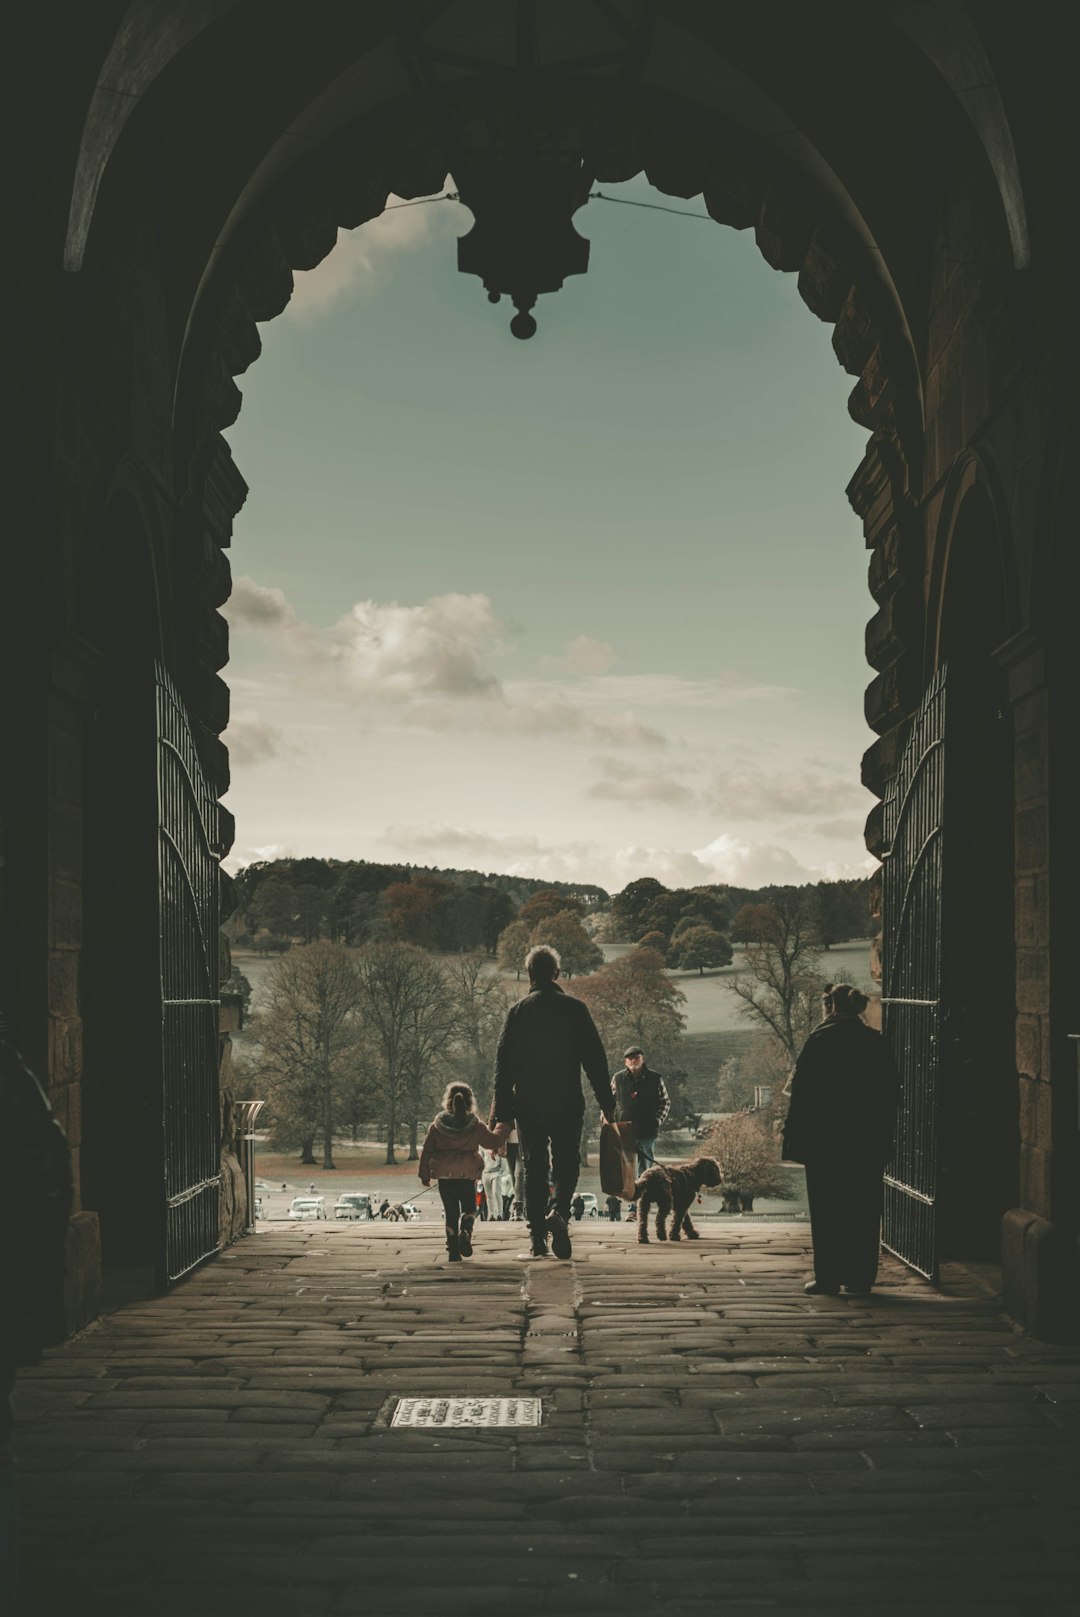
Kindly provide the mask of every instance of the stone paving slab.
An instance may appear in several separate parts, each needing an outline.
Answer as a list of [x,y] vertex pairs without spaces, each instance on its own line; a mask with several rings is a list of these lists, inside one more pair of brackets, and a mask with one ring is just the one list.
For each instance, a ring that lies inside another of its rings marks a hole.
[[[520,1225],[481,1226],[474,1260],[448,1266],[430,1226],[331,1225],[250,1236],[161,1297],[116,1311],[21,1376],[16,1398],[22,1515],[22,1617],[170,1614],[174,1617],[383,1617],[423,1611],[574,1617],[645,1609],[652,1617],[870,1612],[886,1617],[1061,1617],[1075,1613],[1080,1547],[1074,1527],[1080,1496],[1080,1351],[1033,1342],[1016,1332],[983,1279],[953,1268],[937,1291],[889,1259],[873,1298],[806,1298],[801,1287],[810,1267],[804,1226],[723,1224],[676,1248],[638,1247],[630,1226],[575,1225],[573,1262],[526,1263]],[[389,1422],[399,1396],[541,1396],[545,1418],[538,1429],[393,1430]]]

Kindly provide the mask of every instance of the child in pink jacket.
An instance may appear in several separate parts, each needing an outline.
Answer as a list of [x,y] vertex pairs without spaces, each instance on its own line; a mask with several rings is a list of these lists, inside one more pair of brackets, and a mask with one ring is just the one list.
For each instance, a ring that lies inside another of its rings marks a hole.
[[444,1210],[448,1256],[451,1263],[473,1255],[472,1240],[476,1208],[476,1183],[482,1172],[481,1146],[502,1151],[502,1136],[491,1132],[477,1116],[475,1095],[468,1084],[458,1082],[448,1085],[443,1098],[443,1110],[430,1125],[420,1155],[419,1176],[426,1189],[433,1179],[437,1180]]

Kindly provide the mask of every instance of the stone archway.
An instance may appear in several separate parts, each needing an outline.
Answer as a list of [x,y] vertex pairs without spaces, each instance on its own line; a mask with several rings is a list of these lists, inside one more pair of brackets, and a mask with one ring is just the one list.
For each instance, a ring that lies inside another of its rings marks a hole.
[[[740,230],[750,228],[768,266],[797,276],[800,295],[816,317],[833,325],[833,348],[842,367],[855,378],[848,413],[871,434],[865,456],[847,491],[873,551],[869,585],[878,609],[868,632],[868,656],[877,673],[866,696],[867,720],[881,738],[864,757],[863,782],[880,797],[895,766],[920,689],[921,597],[916,587],[922,535],[912,497],[910,463],[917,456],[922,430],[921,386],[906,321],[859,240],[827,207],[717,121],[658,97],[641,97],[597,169],[601,184],[643,175],[664,194],[681,198],[700,196],[714,220]],[[310,270],[332,250],[338,234],[378,216],[391,193],[407,198],[434,194],[444,186],[443,163],[422,126],[399,118],[350,137],[277,194],[230,254],[220,254],[189,322],[177,388],[175,426],[184,491],[185,554],[188,560],[185,695],[201,726],[202,761],[220,793],[228,783],[227,755],[219,740],[229,700],[218,671],[224,666],[227,629],[216,609],[228,595],[227,569],[221,554],[247,490],[222,433],[237,417],[242,401],[236,381],[259,356],[258,325],[280,314],[291,296],[293,270]],[[873,813],[866,829],[869,848],[880,847],[880,825]]]

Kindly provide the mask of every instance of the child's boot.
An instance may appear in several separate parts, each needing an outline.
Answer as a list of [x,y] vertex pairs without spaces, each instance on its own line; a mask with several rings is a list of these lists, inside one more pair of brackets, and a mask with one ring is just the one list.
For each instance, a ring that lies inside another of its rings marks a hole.
[[459,1242],[461,1257],[468,1258],[473,1255],[472,1237],[475,1221],[475,1215],[467,1214],[461,1218]]
[[459,1234],[446,1227],[446,1242],[449,1262],[460,1262],[462,1257]]

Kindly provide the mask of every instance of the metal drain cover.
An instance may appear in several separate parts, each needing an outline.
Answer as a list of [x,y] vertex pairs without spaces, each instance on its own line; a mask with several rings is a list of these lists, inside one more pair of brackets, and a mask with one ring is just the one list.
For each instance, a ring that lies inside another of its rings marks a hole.
[[391,1423],[392,1427],[431,1428],[495,1428],[540,1426],[541,1417],[541,1399],[532,1397],[508,1398],[433,1398],[406,1398],[399,1400]]

